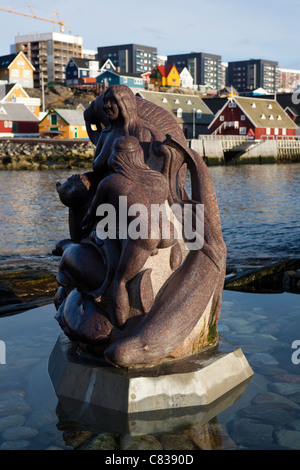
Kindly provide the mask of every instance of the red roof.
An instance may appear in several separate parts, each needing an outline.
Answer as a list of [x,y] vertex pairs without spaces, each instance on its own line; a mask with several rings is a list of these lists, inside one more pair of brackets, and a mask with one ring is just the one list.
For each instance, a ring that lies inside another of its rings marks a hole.
[[157,68],[160,73],[162,77],[168,77],[168,74],[169,76],[171,69],[175,66],[173,65],[157,65]]

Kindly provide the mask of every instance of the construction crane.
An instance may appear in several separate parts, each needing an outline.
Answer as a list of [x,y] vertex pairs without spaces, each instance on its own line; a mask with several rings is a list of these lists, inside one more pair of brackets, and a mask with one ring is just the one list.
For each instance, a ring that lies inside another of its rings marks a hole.
[[59,14],[56,11],[57,19],[58,20],[53,20],[49,18],[41,17],[37,16],[34,12],[30,4],[28,6],[32,14],[21,12],[15,11],[11,9],[8,9],[0,7],[0,10],[15,14],[26,16],[32,18],[49,22],[60,25],[60,32],[62,32],[63,34],[65,27],[70,33],[71,31],[71,30],[67,28],[66,24],[60,20]]

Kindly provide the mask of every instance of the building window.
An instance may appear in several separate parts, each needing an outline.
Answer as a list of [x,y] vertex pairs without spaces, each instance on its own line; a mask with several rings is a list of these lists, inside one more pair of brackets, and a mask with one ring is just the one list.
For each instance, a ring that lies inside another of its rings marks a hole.
[[256,108],[256,103],[251,103],[251,107],[254,108]]
[[182,108],[178,108],[177,110],[177,114],[176,112],[178,118],[182,118]]
[[202,117],[202,111],[199,109],[197,109],[196,113],[196,117],[199,119],[203,118]]
[[224,119],[225,119],[223,115],[221,116],[220,117],[220,121],[224,121]]
[[277,128],[274,129],[274,134],[277,135],[279,134],[279,129]]
[[282,131],[282,135],[286,135],[286,128],[283,128]]
[[246,135],[247,130],[246,127],[240,127],[239,132],[240,135]]
[[57,125],[57,116],[56,114],[52,114],[51,117],[51,126],[53,126]]
[[14,77],[19,77],[19,70],[17,69],[12,69],[11,72],[11,76]]
[[241,120],[244,121],[245,121],[245,115],[241,115]]
[[261,119],[266,119],[264,114],[263,114],[259,117],[261,117]]
[[236,107],[236,103],[234,102],[230,102],[229,104],[229,108],[235,108]]
[[270,135],[271,133],[271,129],[270,128],[266,128],[266,135]]

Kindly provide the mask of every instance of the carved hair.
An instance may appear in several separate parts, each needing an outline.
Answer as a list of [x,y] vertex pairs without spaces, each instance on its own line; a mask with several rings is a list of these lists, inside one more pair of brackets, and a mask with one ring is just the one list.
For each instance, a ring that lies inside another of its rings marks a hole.
[[114,146],[113,163],[116,167],[115,171],[120,173],[129,179],[137,182],[141,185],[152,186],[155,188],[157,184],[161,186],[167,184],[167,180],[160,172],[152,170],[148,167],[144,160],[144,154],[137,138],[133,136],[126,137],[122,136],[116,140]]

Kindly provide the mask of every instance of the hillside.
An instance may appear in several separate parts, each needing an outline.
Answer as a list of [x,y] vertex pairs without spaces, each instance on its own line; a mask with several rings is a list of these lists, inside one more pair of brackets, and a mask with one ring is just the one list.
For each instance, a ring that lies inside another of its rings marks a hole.
[[[89,104],[93,100],[97,97],[98,93],[94,91],[86,90],[72,89],[59,84],[55,84],[51,86],[45,86],[45,111],[49,110],[52,107],[70,109],[75,109],[80,103],[85,109]],[[33,98],[40,98],[42,104],[42,93],[41,89],[35,88],[26,88],[26,91],[29,96]]]
[[[45,86],[45,111],[49,110],[52,107],[71,109],[75,109],[80,103],[84,108],[88,107],[89,103],[97,97],[100,92],[94,90],[80,89],[74,88],[72,89],[60,84],[56,83],[49,86]],[[201,92],[197,91],[186,90],[179,88],[168,88],[168,92],[184,94],[194,94],[201,97],[205,96]],[[42,103],[42,94],[41,89],[35,88],[26,88],[26,91],[30,97],[36,98],[40,98]],[[161,91],[166,91],[166,89],[162,87]],[[42,104],[41,108],[42,111]]]

